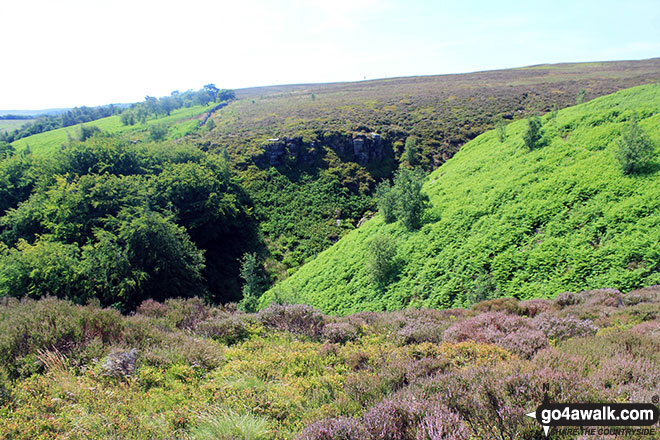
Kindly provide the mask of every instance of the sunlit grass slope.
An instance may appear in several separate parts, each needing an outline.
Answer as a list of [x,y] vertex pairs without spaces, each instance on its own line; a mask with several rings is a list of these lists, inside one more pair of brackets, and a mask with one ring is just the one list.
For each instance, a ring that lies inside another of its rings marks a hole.
[[[348,235],[263,296],[262,306],[274,300],[310,303],[327,312],[342,314],[364,310],[394,309],[415,306],[443,307],[460,306],[485,297],[513,295],[520,298],[549,297],[563,291],[612,286],[624,290],[660,282],[660,157],[647,173],[630,176],[623,175],[614,156],[622,130],[635,112],[642,128],[658,150],[660,146],[660,85],[654,84],[626,90],[542,117],[546,145],[530,152],[522,142],[528,121],[517,121],[507,126],[505,140],[501,144],[496,131],[489,131],[467,144],[449,161],[429,176],[424,188],[431,201],[424,224],[418,231],[407,232],[400,223],[384,224],[380,215]],[[369,273],[369,243],[376,234],[387,234],[397,247],[396,272],[385,285],[376,286]]]
[[[197,119],[190,120],[209,110],[213,106],[195,106],[173,110],[169,116],[164,116],[146,121],[145,123],[132,126],[126,126],[121,123],[119,115],[113,116],[81,124],[85,126],[94,126],[105,132],[112,133],[134,133],[138,139],[148,134],[149,126],[155,124],[164,124],[169,126],[169,138],[176,138],[184,136],[189,131],[195,128],[198,123]],[[67,144],[70,138],[77,139],[80,134],[80,125],[75,125],[41,133],[20,139],[12,143],[16,151],[23,151],[28,145],[31,152],[38,155],[48,155],[60,149],[63,144]]]

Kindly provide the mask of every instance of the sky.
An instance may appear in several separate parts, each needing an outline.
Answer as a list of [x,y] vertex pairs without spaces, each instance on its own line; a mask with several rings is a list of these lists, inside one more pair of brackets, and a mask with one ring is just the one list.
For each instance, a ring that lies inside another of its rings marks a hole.
[[4,0],[0,5],[0,55],[0,109],[41,109],[142,101],[146,95],[165,96],[176,90],[198,89],[210,82],[223,89],[282,84],[350,81],[405,76],[471,72],[546,63],[638,59],[660,57],[660,1],[534,1],[298,0],[184,1],[156,0]]

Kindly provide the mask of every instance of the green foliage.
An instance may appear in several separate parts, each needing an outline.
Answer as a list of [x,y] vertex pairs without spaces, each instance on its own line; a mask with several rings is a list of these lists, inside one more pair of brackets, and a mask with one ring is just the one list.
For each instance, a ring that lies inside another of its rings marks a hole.
[[261,284],[261,278],[259,275],[259,266],[256,254],[254,253],[247,253],[242,256],[240,275],[244,282],[242,289],[243,297],[239,303],[239,307],[246,312],[255,312],[259,296],[262,294]]
[[408,137],[405,143],[404,158],[406,163],[411,167],[416,167],[419,163],[419,156],[420,152],[418,146],[418,139],[415,137]]
[[528,119],[528,125],[527,129],[524,134],[523,139],[525,144],[529,151],[530,151],[541,146],[540,144],[541,138],[543,134],[542,129],[542,124],[541,119],[537,116]]
[[576,104],[578,105],[583,103],[586,97],[586,91],[584,88],[580,88],[577,94],[576,99]]
[[96,136],[83,143],[76,143],[58,153],[52,161],[37,161],[30,156],[15,156],[0,162],[0,180],[5,182],[6,193],[0,192],[0,201],[7,211],[0,219],[0,238],[5,243],[0,258],[0,293],[17,297],[55,295],[83,303],[92,298],[124,310],[132,309],[146,298],[164,299],[175,296],[208,295],[215,300],[231,301],[240,298],[238,256],[254,245],[255,236],[249,213],[249,200],[232,180],[224,160],[187,148],[153,149],[149,151],[108,136]]
[[97,126],[91,125],[81,125],[80,128],[80,132],[79,139],[80,141],[84,141],[96,134],[101,132],[101,131]]
[[153,124],[149,126],[149,132],[150,136],[153,141],[161,141],[165,139],[167,135],[168,130],[166,126],[162,124]]
[[198,424],[192,431],[192,438],[202,440],[209,440],[229,438],[239,440],[266,440],[270,438],[270,430],[268,421],[262,417],[258,417],[250,413],[237,413],[231,410],[223,409],[218,409],[213,412],[205,414],[202,416]]
[[397,207],[398,200],[396,192],[392,186],[388,181],[383,181],[378,186],[376,190],[376,198],[379,210],[386,224],[396,221]]
[[[0,301],[0,437],[22,439],[65,437],[74,432],[85,438],[310,439],[347,438],[363,440],[415,438],[421,431],[428,439],[448,425],[454,438],[490,438],[494,432],[504,438],[544,438],[541,426],[523,415],[531,402],[542,401],[545,383],[558,401],[650,401],[658,384],[660,292],[657,286],[623,294],[612,289],[574,293],[576,302],[570,305],[549,300],[534,300],[538,314],[530,314],[531,302],[505,298],[478,303],[470,310],[413,309],[332,317],[304,305],[273,306],[257,314],[238,312],[231,306],[211,307],[198,298],[145,301],[130,317],[95,305],[82,306],[54,298]],[[132,371],[130,377],[102,375],[109,360],[129,353],[136,363],[113,368]],[[350,337],[337,337],[340,329],[350,332]],[[590,312],[591,320],[578,317]]]
[[276,293],[296,292],[300,301],[316,306],[327,312],[344,314],[367,310],[399,309],[412,306],[440,307],[465,306],[480,298],[495,296],[513,296],[519,298],[549,297],[565,291],[610,286],[623,290],[660,282],[660,262],[656,248],[660,238],[660,182],[654,172],[640,174],[633,179],[623,179],[619,165],[614,157],[623,128],[629,125],[633,112],[637,112],[639,125],[653,145],[660,141],[656,126],[660,106],[660,87],[654,84],[627,90],[558,112],[556,130],[547,130],[544,148],[526,151],[523,139],[528,127],[527,120],[508,124],[506,142],[500,145],[496,131],[486,133],[465,146],[459,153],[428,177],[423,189],[431,201],[422,228],[406,234],[406,240],[400,242],[397,254],[400,264],[397,279],[382,290],[371,284],[364,262],[371,239],[378,233],[405,234],[405,228],[397,223],[385,224],[381,215],[364,224],[262,296],[262,306],[270,302]]
[[638,172],[646,168],[651,162],[654,156],[654,148],[650,141],[639,126],[635,113],[629,123],[622,131],[618,150],[616,150],[615,155],[623,173],[627,175]]
[[369,242],[369,252],[367,260],[368,270],[374,282],[379,285],[386,283],[396,269],[396,264],[395,260],[397,247],[395,241],[390,235],[378,234]]
[[423,215],[428,203],[428,196],[421,192],[424,180],[424,174],[420,171],[413,171],[406,169],[402,169],[397,174],[394,180],[393,190],[396,196],[397,203],[396,214],[397,217],[409,231],[413,231],[421,226]]
[[503,119],[500,119],[498,122],[496,127],[497,131],[498,139],[500,143],[504,143],[506,136],[506,125]]
[[385,223],[391,223],[397,220],[401,220],[408,230],[414,230],[420,227],[423,215],[427,205],[428,197],[421,192],[423,184],[424,178],[423,172],[419,170],[414,171],[407,168],[402,168],[395,177],[393,186],[387,182],[383,182],[377,187],[376,196],[379,209],[384,218]]

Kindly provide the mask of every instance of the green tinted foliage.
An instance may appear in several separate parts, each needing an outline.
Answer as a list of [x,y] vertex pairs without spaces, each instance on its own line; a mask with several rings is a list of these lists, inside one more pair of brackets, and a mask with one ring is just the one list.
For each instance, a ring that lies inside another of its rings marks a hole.
[[[7,191],[0,199],[8,210],[0,219],[0,236],[7,247],[3,291],[13,296],[54,294],[81,302],[96,297],[104,304],[112,304],[122,309],[131,309],[148,297],[163,299],[172,296],[210,295],[217,300],[237,300],[240,296],[237,259],[254,241],[247,198],[231,178],[226,162],[189,148],[177,147],[165,149],[154,148],[149,151],[109,136],[95,136],[84,143],[78,142],[58,153],[52,162],[35,161],[31,156],[13,156],[0,163],[0,179],[4,178]],[[55,262],[58,252],[65,256],[62,267]],[[52,279],[63,283],[56,289]],[[48,279],[38,278],[47,273]]]
[[621,138],[619,141],[619,148],[615,151],[615,156],[619,163],[623,174],[632,174],[640,171],[646,168],[651,162],[654,156],[654,147],[639,126],[635,113],[628,124],[622,131]]
[[379,184],[376,190],[376,198],[379,210],[385,223],[391,223],[396,220],[397,208],[397,196],[396,192],[390,183],[386,181]]
[[394,180],[393,192],[396,196],[397,207],[396,208],[396,216],[408,230],[413,230],[417,229],[421,226],[422,220],[428,201],[428,196],[422,193],[422,188],[424,180],[423,172],[419,171],[412,171],[407,169],[403,169],[399,171]]
[[[399,223],[385,224],[379,215],[344,238],[262,297],[264,305],[276,294],[295,293],[300,300],[335,313],[402,308],[408,306],[449,307],[467,305],[479,297],[512,296],[519,298],[549,297],[565,291],[612,286],[622,290],[659,282],[660,181],[653,171],[636,175],[634,179],[623,178],[619,165],[614,157],[622,129],[628,125],[633,112],[637,113],[639,126],[652,143],[658,143],[657,115],[660,110],[660,86],[647,85],[593,100],[580,106],[562,110],[556,115],[557,130],[547,130],[545,147],[527,151],[523,139],[528,127],[527,120],[508,124],[505,142],[501,144],[495,131],[486,133],[465,146],[458,154],[428,177],[423,189],[431,201],[422,228],[409,232]],[[370,283],[364,260],[370,239],[380,232],[407,236],[400,243],[398,253],[401,263],[397,279],[379,291]]]
[[378,234],[369,242],[369,252],[367,262],[373,281],[378,284],[382,284],[386,282],[396,269],[395,263],[396,249],[396,243],[390,235]]
[[540,147],[540,143],[542,135],[542,125],[541,121],[539,117],[533,117],[528,120],[528,127],[523,137],[524,142],[526,146],[530,151],[536,148]]

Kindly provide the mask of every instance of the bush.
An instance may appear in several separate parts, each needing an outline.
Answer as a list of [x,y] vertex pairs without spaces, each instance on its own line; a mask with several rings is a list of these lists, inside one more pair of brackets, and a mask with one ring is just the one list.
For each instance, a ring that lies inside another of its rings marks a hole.
[[654,156],[654,150],[652,144],[638,125],[635,113],[629,123],[622,131],[621,136],[615,156],[623,173],[627,175],[639,172],[645,169],[650,163]]
[[548,341],[545,335],[528,319],[500,312],[487,312],[459,322],[446,329],[443,339],[450,342],[456,342],[471,341],[496,344],[510,351],[526,358],[530,358],[537,351],[547,346]]
[[149,126],[149,130],[150,136],[153,141],[161,141],[165,139],[167,135],[168,129],[166,125],[162,124],[153,124]]
[[597,332],[597,328],[590,319],[579,319],[571,315],[560,317],[548,312],[544,312],[534,318],[534,322],[541,331],[551,340],[562,340],[575,337],[591,336]]
[[335,418],[322,420],[309,425],[297,438],[299,440],[369,440],[371,437],[361,422],[355,419],[346,417]]
[[475,304],[471,307],[474,311],[482,313],[485,312],[503,312],[511,314],[519,314],[520,310],[518,304],[518,300],[515,298],[509,297],[507,298],[497,298],[479,302]]
[[520,301],[519,306],[520,314],[527,317],[531,318],[541,313],[548,311],[552,308],[552,302],[546,299],[530,299],[532,300]]
[[542,135],[542,124],[540,118],[537,116],[528,119],[528,127],[523,137],[524,142],[528,149],[530,151],[541,146],[540,142]]
[[249,336],[249,328],[242,316],[237,314],[222,313],[198,324],[195,331],[196,333],[206,337],[209,337],[224,344],[229,345],[237,343],[245,339]]
[[387,399],[383,402],[375,406],[365,414],[363,418],[364,424],[368,431],[374,439],[385,440],[415,440],[415,428],[419,421],[420,415],[423,405],[421,402],[413,400],[404,401]]
[[322,335],[324,339],[332,343],[343,343],[357,339],[360,334],[360,328],[349,322],[342,321],[344,322],[335,322],[326,324],[323,328]]
[[396,253],[396,244],[390,235],[378,234],[370,241],[367,263],[368,271],[373,280],[377,284],[384,284],[392,275],[396,269],[395,259]]
[[310,306],[302,304],[288,305],[272,304],[267,308],[260,311],[257,316],[263,325],[267,327],[309,337],[313,339],[317,339],[321,336],[323,328],[325,324],[325,317],[322,313]]

